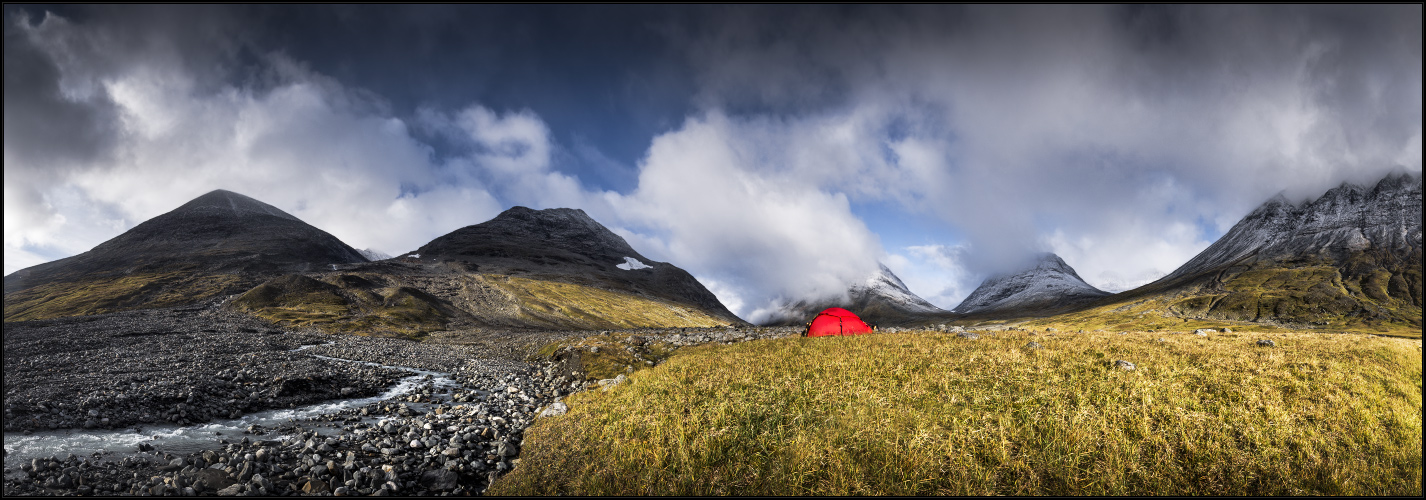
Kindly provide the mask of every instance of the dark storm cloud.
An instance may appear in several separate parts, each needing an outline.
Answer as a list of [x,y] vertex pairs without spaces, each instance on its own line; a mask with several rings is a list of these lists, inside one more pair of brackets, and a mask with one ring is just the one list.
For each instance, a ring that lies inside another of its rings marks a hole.
[[[670,50],[665,34],[679,31],[690,15],[680,8],[636,6],[427,5],[423,6],[266,7],[253,9],[264,21],[259,28],[265,45],[282,49],[294,59],[310,62],[314,70],[374,91],[393,103],[400,115],[423,107],[451,109],[482,101],[504,110],[530,109],[539,114],[566,145],[577,142],[577,138],[599,145],[604,154],[629,166],[646,152],[650,137],[680,123],[688,107],[687,96],[692,90],[686,60]],[[630,176],[606,185],[622,189],[632,188]]]
[[20,164],[49,168],[97,160],[109,150],[117,133],[118,111],[107,95],[68,96],[61,86],[59,69],[53,61],[33,45],[27,33],[13,23],[6,23],[4,27],[5,54],[4,59],[4,146],[7,159],[13,156]]

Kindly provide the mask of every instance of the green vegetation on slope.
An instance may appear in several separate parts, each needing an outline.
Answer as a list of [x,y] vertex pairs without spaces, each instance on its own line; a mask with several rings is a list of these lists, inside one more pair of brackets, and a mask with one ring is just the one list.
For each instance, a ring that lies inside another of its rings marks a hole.
[[314,327],[329,332],[404,336],[419,339],[431,332],[448,328],[459,316],[487,325],[563,329],[619,329],[623,328],[720,326],[727,323],[690,307],[579,285],[496,275],[465,275],[445,279],[463,284],[464,296],[438,297],[422,289],[422,285],[387,275],[326,274],[315,277],[288,275],[261,284],[234,300],[235,307],[268,320],[298,327]]
[[358,276],[342,275],[330,277],[336,284],[298,275],[288,275],[263,283],[232,301],[235,307],[268,320],[296,327],[313,327],[332,332],[364,334],[390,334],[418,338],[433,330],[444,328],[450,318],[438,299],[421,291],[406,287],[379,287],[374,283]]
[[4,321],[20,321],[106,313],[135,309],[168,307],[196,303],[222,295],[236,293],[244,289],[242,277],[227,274],[205,275],[188,272],[164,272],[160,273],[140,273],[125,275],[53,282],[7,294],[4,299]]
[[[634,373],[624,385],[569,396],[570,413],[540,420],[526,432],[520,466],[492,486],[490,494],[669,495],[947,495],[1026,494],[1089,495],[1283,495],[1288,494],[1421,495],[1421,341],[1364,336],[1305,333],[1220,334],[1209,336],[1146,334],[1029,335],[1018,332],[983,336],[979,341],[919,332],[839,338],[795,338],[683,349],[658,367]],[[1133,372],[1112,368],[1118,358],[1138,364]],[[1258,338],[1274,339],[1278,347],[1255,347]],[[1044,345],[1039,351],[1025,347],[1030,339]]]
[[1358,332],[1420,338],[1422,329],[1422,271],[1418,253],[1416,262],[1404,262],[1388,257],[1359,252],[1338,265],[1325,259],[1284,262],[1259,262],[1249,266],[1235,266],[1194,284],[1159,290],[1151,286],[1119,295],[1088,309],[1029,321],[1029,326],[1051,326],[1063,329],[1110,330],[1216,328],[1229,325],[1233,328],[1278,327],[1322,329],[1339,332]]
[[728,321],[712,317],[694,308],[653,299],[581,285],[516,277],[485,275],[486,281],[502,289],[512,297],[520,307],[520,319],[533,324],[546,325],[551,328],[590,329],[662,328],[725,326]]

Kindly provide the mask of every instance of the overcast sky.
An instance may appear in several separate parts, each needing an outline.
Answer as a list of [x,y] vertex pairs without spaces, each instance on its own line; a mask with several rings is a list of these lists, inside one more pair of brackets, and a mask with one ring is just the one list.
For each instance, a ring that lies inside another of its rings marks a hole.
[[955,307],[987,274],[1014,269],[1037,251],[1055,251],[1091,284],[1115,292],[1164,276],[1211,243],[1247,212],[1278,192],[1303,200],[1344,182],[1371,183],[1392,170],[1422,172],[1422,6],[798,6],[764,7],[523,6],[329,7],[230,6],[6,7],[4,11],[4,273],[79,253],[212,189],[225,188],[268,202],[358,247],[399,255],[454,229],[488,220],[510,206],[582,208],[647,256],[688,269],[738,315],[756,322],[780,299],[833,295],[886,262],[914,292],[945,309]]

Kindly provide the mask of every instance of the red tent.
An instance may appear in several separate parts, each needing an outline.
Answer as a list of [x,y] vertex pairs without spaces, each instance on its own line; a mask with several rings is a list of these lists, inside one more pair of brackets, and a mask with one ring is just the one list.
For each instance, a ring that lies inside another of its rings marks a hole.
[[873,329],[852,312],[841,308],[834,307],[825,310],[818,314],[809,325],[804,335],[811,337],[857,335],[872,333]]

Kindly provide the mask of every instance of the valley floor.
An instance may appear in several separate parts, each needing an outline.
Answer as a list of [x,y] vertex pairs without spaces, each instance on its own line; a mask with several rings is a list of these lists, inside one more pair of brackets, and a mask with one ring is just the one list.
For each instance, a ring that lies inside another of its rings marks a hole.
[[[564,396],[592,387],[607,355],[526,361],[540,346],[588,346],[612,338],[648,346],[619,351],[626,357],[705,343],[753,340],[789,334],[790,330],[706,328],[577,332],[446,331],[432,333],[424,342],[289,330],[227,309],[218,300],[205,306],[134,311],[82,317],[4,324],[5,495],[251,495],[390,495],[481,494],[495,478],[519,464],[524,431],[539,411]],[[29,457],[21,449],[42,441],[95,442],[93,450]],[[171,445],[160,436],[207,434],[214,436]],[[452,380],[452,385],[412,376],[413,369]],[[271,415],[286,409],[301,419],[273,422]],[[410,390],[398,393],[391,388],[404,379]]]

